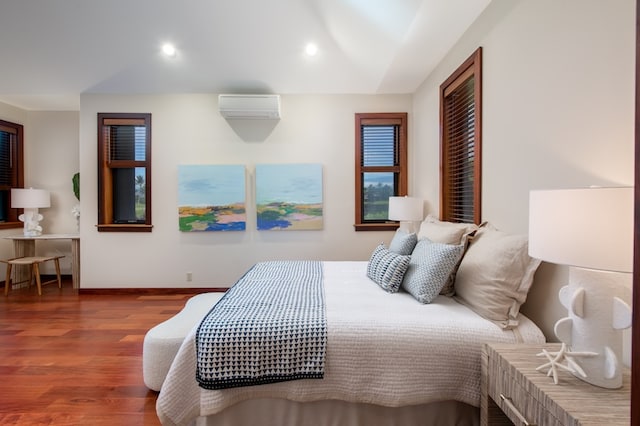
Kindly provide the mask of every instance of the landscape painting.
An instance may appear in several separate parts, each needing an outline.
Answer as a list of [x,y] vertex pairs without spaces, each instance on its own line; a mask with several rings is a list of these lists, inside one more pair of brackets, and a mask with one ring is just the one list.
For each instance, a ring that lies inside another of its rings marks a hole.
[[245,167],[241,165],[180,165],[178,171],[178,198],[179,230],[185,232],[212,231],[244,231],[246,227],[245,192]]
[[323,205],[322,166],[318,164],[265,164],[256,166],[255,176],[256,184],[256,196],[257,226],[258,230],[321,230],[323,226]]

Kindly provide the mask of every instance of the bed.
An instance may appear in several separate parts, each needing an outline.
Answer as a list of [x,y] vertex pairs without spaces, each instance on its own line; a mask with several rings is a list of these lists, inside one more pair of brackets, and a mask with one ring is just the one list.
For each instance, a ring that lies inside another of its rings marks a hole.
[[[368,261],[318,261],[322,274],[322,288],[326,320],[326,349],[322,379],[310,378],[220,389],[206,389],[198,385],[195,374],[199,364],[197,340],[199,327],[195,327],[185,339],[162,386],[157,402],[157,413],[163,425],[269,425],[304,424],[317,425],[386,424],[475,425],[479,423],[481,349],[483,342],[544,343],[545,339],[539,328],[516,309],[523,303],[539,262],[526,256],[526,242],[520,237],[509,236],[492,228],[473,229],[473,241],[467,228],[451,242],[438,243],[433,239],[448,240],[433,229],[428,233],[426,225],[415,237],[409,256],[396,253],[403,250],[405,236],[398,233],[383,256],[395,258],[402,269],[398,289],[388,288],[389,281],[399,277],[386,273],[387,282],[375,273],[377,248]],[[424,277],[425,252],[417,253],[424,239],[429,240],[428,261],[433,262],[433,247],[463,245],[462,251],[441,281],[452,281],[453,288],[447,290],[445,282],[424,301],[424,295],[403,283],[410,275]],[[432,219],[424,222],[441,228],[450,226]],[[499,270],[500,266],[509,270],[507,274]],[[393,247],[397,256],[388,254]],[[499,274],[490,279],[487,274]],[[230,292],[217,304],[224,302]],[[494,282],[483,285],[488,279]]]

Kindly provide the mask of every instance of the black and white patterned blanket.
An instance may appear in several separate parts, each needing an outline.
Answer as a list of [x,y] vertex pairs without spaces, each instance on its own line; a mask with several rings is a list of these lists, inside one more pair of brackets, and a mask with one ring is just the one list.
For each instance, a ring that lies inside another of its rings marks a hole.
[[197,362],[196,378],[200,387],[207,389],[219,389],[264,384],[296,379],[323,378],[324,372],[327,334],[325,306],[321,261],[274,261],[257,263],[234,285],[206,316],[198,328],[196,336]]

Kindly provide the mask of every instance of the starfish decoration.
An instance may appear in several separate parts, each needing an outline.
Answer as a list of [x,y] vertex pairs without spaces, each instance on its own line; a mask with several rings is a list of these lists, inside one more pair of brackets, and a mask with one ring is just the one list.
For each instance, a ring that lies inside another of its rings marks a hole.
[[[575,360],[575,358],[598,356],[598,354],[594,352],[573,352],[567,347],[565,343],[562,343],[560,350],[556,352],[551,352],[544,349],[535,356],[545,356],[548,360],[548,362],[536,368],[538,372],[548,367],[547,376],[553,376],[554,384],[558,384],[558,368],[572,373],[581,375],[583,378],[588,376]],[[566,360],[566,365],[562,364],[562,360]]]

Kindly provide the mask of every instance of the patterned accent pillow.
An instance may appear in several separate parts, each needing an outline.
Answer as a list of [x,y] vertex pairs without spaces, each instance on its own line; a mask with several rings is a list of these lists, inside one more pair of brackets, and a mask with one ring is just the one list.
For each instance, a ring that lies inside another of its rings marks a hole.
[[402,282],[405,273],[409,265],[411,256],[398,254],[387,249],[384,244],[380,244],[373,252],[367,267],[367,276],[379,285],[381,288],[390,293],[394,293],[398,291]]
[[385,245],[381,243],[373,251],[367,266],[367,276],[371,278],[375,275],[378,265],[384,254],[386,250]]
[[470,240],[478,229],[478,225],[466,223],[457,223],[442,221],[429,214],[423,221],[420,226],[418,234],[418,239],[427,238],[432,241],[437,243],[452,244],[456,245],[463,244],[465,248],[461,257],[440,293],[446,296],[453,296],[455,292],[454,282],[456,273],[466,250],[467,250]]
[[421,303],[431,303],[439,294],[463,254],[464,249],[464,245],[457,245],[436,243],[426,238],[419,240],[411,256],[410,264],[407,270],[401,287],[408,292]]
[[412,252],[417,242],[417,235],[414,233],[410,233],[402,229],[398,229],[395,234],[389,246],[389,250],[396,253],[403,255],[410,255]]

